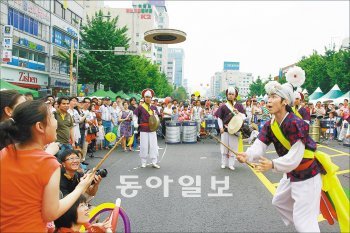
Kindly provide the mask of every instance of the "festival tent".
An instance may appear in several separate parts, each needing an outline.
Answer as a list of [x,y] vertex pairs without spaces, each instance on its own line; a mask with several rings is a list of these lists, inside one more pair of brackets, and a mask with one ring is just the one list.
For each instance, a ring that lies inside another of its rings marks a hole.
[[349,101],[350,97],[350,91],[349,91],[343,95],[339,97],[334,100],[334,104],[336,104],[343,103],[344,101],[344,99],[348,99]]
[[121,90],[122,91],[118,91],[116,94],[116,96],[119,96],[124,99],[129,99],[130,97]]
[[20,87],[16,85],[12,84],[1,79],[0,80],[0,89],[3,90],[15,90],[22,94],[28,93],[28,92],[32,93],[35,98],[39,97],[39,95],[38,91],[37,91],[27,88]]
[[106,92],[108,97],[109,97],[114,100],[117,95],[117,94],[110,90]]
[[316,101],[320,101],[323,102],[327,100],[334,100],[339,97],[343,95],[344,94],[339,88],[337,84],[335,84],[329,92],[321,97]]
[[324,94],[320,88],[319,86],[309,97],[309,100],[315,100],[321,98]]
[[139,94],[133,93],[128,93],[130,94],[126,94],[131,98],[132,97],[136,98],[137,102],[138,101],[143,97]]
[[90,95],[90,97],[98,97],[103,98],[107,96],[109,96],[107,92],[101,89],[98,90]]

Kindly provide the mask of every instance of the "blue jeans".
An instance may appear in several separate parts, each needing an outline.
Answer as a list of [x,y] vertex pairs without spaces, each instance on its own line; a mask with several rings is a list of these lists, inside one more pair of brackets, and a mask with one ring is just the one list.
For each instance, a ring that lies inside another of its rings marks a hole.
[[[102,120],[102,124],[104,128],[105,134],[109,133],[110,131],[111,133],[112,127],[112,123],[113,122],[109,121]],[[103,146],[104,147],[108,147],[109,145],[109,141],[105,140],[104,139]]]

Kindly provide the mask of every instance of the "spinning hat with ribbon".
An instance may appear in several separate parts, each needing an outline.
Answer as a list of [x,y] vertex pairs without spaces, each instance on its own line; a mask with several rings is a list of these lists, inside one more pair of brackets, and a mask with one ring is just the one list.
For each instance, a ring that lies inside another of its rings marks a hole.
[[295,98],[297,98],[303,100],[304,100],[304,95],[302,92],[301,86],[304,84],[306,78],[305,75],[305,71],[301,68],[297,66],[294,66],[287,71],[286,75],[286,79],[288,83],[292,84],[294,88],[296,88],[295,93],[294,91]]

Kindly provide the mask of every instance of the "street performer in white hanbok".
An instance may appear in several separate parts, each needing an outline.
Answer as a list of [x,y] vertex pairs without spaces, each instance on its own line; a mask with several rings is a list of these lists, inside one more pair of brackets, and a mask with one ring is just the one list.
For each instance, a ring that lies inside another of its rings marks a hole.
[[[220,130],[221,136],[221,141],[229,147],[235,151],[243,151],[243,145],[242,136],[240,132],[231,132],[229,128],[232,124],[236,124],[235,128],[240,129],[246,116],[244,108],[241,104],[236,101],[238,94],[238,89],[233,87],[229,87],[226,91],[227,102],[219,107],[215,114],[218,119],[218,125]],[[221,157],[221,168],[223,169],[227,166],[232,170],[234,170],[235,156],[232,152],[227,149],[224,145],[220,145]]]
[[[262,172],[272,169],[273,171],[284,173],[271,203],[277,208],[283,220],[286,225],[293,223],[298,232],[320,232],[317,218],[320,212],[321,186],[322,188],[321,174],[325,173],[324,168],[315,157],[316,144],[310,137],[308,133],[309,129],[308,124],[293,113],[291,106],[293,106],[294,98],[293,87],[289,82],[282,85],[275,81],[271,81],[266,84],[265,89],[269,96],[267,107],[274,116],[270,121],[266,122],[253,145],[244,152],[238,153],[237,160],[241,162],[255,162],[255,170]],[[270,143],[274,144],[277,153],[279,157],[272,160],[262,157]]]
[[159,113],[156,106],[151,105],[151,101],[154,96],[154,91],[151,89],[146,89],[142,91],[142,96],[144,99],[144,103],[140,103],[140,105],[134,110],[133,121],[135,128],[139,128],[140,134],[140,149],[141,167],[145,169],[147,162],[148,155],[151,159],[152,167],[157,168],[161,167],[157,164],[158,160],[158,147],[156,131],[159,125]]

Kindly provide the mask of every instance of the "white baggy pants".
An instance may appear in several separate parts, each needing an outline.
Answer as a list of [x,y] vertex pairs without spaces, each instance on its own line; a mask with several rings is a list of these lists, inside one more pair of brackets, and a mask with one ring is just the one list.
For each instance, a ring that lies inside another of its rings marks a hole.
[[152,163],[157,163],[158,161],[158,148],[157,137],[156,132],[140,132],[140,153],[141,163],[146,165],[148,154],[150,158]]
[[320,232],[318,221],[318,216],[320,212],[320,208],[321,190],[322,184],[321,175],[319,174],[311,178],[304,181],[290,182],[290,178],[288,180],[285,173],[283,177],[280,181],[279,185],[273,198],[272,203],[277,209],[282,216],[282,219],[286,225],[293,223],[295,227],[298,232]]
[[[230,166],[234,166],[235,162],[235,155],[224,146],[221,144],[220,148],[222,160],[221,158],[221,165]],[[225,133],[221,134],[221,141],[229,147],[235,151],[238,151],[238,137],[234,135],[229,134],[228,132],[223,132]],[[229,158],[227,158],[227,154],[229,154]]]

